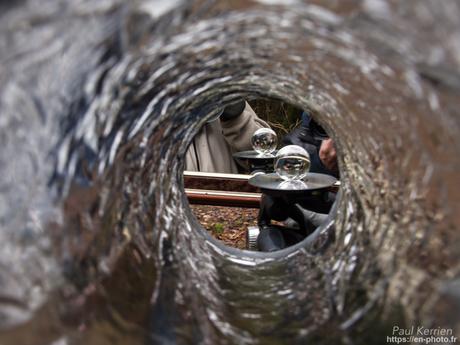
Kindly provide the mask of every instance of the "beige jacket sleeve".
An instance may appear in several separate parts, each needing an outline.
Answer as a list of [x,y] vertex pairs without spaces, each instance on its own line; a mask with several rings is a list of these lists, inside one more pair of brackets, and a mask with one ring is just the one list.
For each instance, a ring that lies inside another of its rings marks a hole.
[[246,101],[246,105],[244,111],[237,117],[227,121],[221,121],[222,131],[225,139],[234,152],[249,150],[252,150],[251,138],[255,131],[260,128],[269,128],[268,124],[257,116],[254,111]]

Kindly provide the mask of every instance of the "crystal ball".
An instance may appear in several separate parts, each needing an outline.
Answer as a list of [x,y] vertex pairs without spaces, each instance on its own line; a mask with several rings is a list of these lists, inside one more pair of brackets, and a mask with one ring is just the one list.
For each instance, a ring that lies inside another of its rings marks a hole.
[[269,155],[273,153],[276,149],[277,145],[277,135],[272,129],[268,128],[261,128],[254,132],[252,139],[252,143],[253,149],[261,155]]
[[297,145],[288,145],[279,150],[276,156],[275,161],[275,171],[281,179],[287,181],[291,181],[300,180],[304,178],[308,172],[310,168],[310,156],[308,152],[303,148]]

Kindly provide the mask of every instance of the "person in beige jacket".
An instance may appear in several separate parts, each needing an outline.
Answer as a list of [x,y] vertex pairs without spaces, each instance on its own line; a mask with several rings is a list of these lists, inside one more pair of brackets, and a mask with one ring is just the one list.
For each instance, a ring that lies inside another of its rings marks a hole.
[[186,153],[185,170],[190,171],[212,172],[223,173],[238,173],[238,168],[236,163],[232,156],[232,153],[252,149],[251,139],[254,132],[258,129],[264,127],[270,127],[267,123],[258,117],[248,103],[242,100],[237,103],[226,107],[219,118],[205,124],[200,130],[193,140]]

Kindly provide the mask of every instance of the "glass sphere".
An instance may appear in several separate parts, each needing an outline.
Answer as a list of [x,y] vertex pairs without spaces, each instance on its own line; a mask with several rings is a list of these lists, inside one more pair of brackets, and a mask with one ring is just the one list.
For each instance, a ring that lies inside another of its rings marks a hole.
[[279,150],[276,156],[275,163],[275,171],[282,180],[289,181],[300,180],[304,178],[308,172],[310,168],[310,157],[308,152],[303,148],[297,145],[288,145]]
[[253,134],[252,139],[252,143],[253,149],[261,155],[270,155],[276,150],[277,144],[277,135],[272,129],[268,128],[260,128]]

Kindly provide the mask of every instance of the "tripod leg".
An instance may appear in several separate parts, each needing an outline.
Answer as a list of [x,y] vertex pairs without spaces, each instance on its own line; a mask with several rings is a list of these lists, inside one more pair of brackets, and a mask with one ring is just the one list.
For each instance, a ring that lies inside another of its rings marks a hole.
[[270,252],[282,249],[286,247],[286,243],[281,230],[275,227],[267,226],[261,228],[259,235],[257,239],[257,246],[260,251],[265,252]]
[[258,218],[258,226],[270,225],[272,219],[273,220],[282,221],[288,218],[288,213],[291,206],[285,202],[280,198],[276,198],[265,194],[262,195],[262,196]]
[[327,214],[322,214],[307,210],[303,208],[298,204],[294,204],[290,209],[289,216],[299,224],[299,229],[307,236],[310,234],[327,219]]

